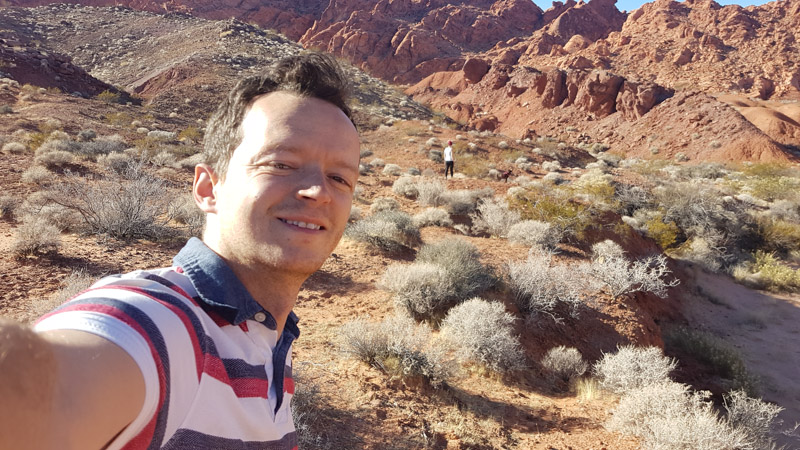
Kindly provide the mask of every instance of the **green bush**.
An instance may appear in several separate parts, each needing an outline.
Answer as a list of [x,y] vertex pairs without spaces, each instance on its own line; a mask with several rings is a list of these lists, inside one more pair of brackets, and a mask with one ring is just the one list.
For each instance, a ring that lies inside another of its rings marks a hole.
[[121,97],[118,92],[113,92],[108,90],[104,90],[104,91],[96,95],[96,99],[106,103],[111,104],[120,103]]
[[553,224],[566,237],[574,237],[581,238],[585,230],[592,225],[592,216],[590,208],[586,205],[572,200],[568,192],[558,188],[539,186],[529,186],[524,190],[513,195],[509,201],[509,207],[520,213],[521,220],[535,220]]
[[644,225],[646,229],[647,236],[655,240],[662,249],[666,249],[671,247],[675,243],[680,232],[680,228],[672,221],[665,223],[663,217],[663,213],[658,213],[646,221]]

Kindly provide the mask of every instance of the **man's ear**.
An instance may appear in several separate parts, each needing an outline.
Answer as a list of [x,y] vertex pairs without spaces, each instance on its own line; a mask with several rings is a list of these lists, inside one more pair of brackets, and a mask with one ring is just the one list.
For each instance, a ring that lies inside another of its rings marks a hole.
[[206,164],[199,164],[195,166],[195,174],[193,184],[193,197],[198,207],[205,213],[217,213],[215,190],[214,188],[218,181],[218,177],[212,168]]

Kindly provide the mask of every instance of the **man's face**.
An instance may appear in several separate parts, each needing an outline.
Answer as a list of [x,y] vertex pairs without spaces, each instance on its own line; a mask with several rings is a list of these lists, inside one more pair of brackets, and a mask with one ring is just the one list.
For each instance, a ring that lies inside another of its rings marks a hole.
[[287,92],[275,92],[258,97],[242,122],[243,141],[234,151],[224,179],[215,184],[217,232],[215,250],[232,263],[257,271],[263,269],[280,270],[308,276],[320,267],[336,246],[342,235],[349,216],[353,191],[357,182],[360,146],[358,134],[349,119],[335,106],[317,98],[303,98]]

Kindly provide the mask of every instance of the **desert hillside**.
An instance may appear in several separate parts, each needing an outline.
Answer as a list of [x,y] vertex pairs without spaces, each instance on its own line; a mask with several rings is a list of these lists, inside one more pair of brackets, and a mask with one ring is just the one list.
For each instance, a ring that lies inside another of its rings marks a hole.
[[[298,390],[295,420],[303,449],[575,449],[704,448],[761,449],[774,444],[799,447],[800,391],[794,381],[800,368],[797,324],[800,319],[800,175],[796,163],[800,124],[790,73],[796,68],[791,25],[799,10],[788,0],[750,8],[721,7],[713,2],[655,2],[632,12],[619,12],[611,1],[567,2],[542,12],[530,2],[338,1],[323,7],[314,2],[131,2],[116,6],[11,2],[0,8],[0,274],[0,315],[30,323],[103,275],[168,265],[189,236],[198,235],[203,221],[188,195],[207,117],[233,82],[305,47],[323,48],[352,62],[353,104],[362,142],[360,175],[346,237],[301,292],[296,309],[303,330],[294,352]],[[442,149],[453,141],[456,175],[443,178]],[[783,44],[757,73],[753,55],[777,48],[767,34]],[[743,84],[730,84],[728,64],[739,65]],[[658,39],[647,39],[646,30],[659,30]]]

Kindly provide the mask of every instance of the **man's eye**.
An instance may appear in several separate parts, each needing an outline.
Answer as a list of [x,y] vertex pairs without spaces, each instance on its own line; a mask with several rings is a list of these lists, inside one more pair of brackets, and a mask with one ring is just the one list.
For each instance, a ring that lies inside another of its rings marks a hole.
[[274,162],[270,165],[274,168],[279,169],[289,169],[292,168],[288,165],[283,163],[278,162]]
[[350,183],[344,178],[340,176],[334,176],[336,175],[329,177],[338,183],[348,186],[350,186]]

